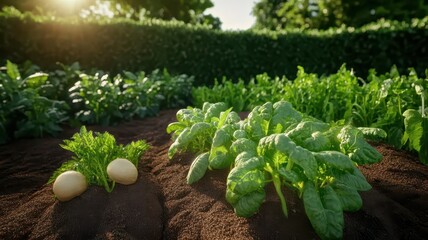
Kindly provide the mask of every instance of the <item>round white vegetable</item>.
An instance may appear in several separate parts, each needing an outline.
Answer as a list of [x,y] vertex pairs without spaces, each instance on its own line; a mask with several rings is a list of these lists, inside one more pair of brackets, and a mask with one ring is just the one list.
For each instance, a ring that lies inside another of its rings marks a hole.
[[80,195],[87,190],[87,183],[86,179],[84,175],[76,171],[66,171],[58,176],[55,181],[53,185],[53,192],[59,201],[68,201],[75,197]]
[[114,160],[107,166],[107,173],[109,177],[111,180],[121,184],[128,185],[135,183],[137,179],[138,175],[138,171],[134,164],[128,160],[119,158]]

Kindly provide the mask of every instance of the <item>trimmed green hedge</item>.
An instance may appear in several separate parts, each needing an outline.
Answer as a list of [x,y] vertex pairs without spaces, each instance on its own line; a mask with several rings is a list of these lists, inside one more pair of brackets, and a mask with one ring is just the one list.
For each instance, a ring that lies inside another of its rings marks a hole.
[[135,71],[139,70],[150,71],[156,68],[166,68],[173,73],[184,73],[195,76],[197,84],[212,84],[214,79],[224,76],[234,79],[240,78],[247,79],[262,72],[272,75],[284,75],[293,78],[299,65],[304,67],[307,71],[322,74],[334,73],[344,62],[360,76],[366,76],[370,68],[374,68],[381,72],[387,72],[394,63],[401,70],[411,67],[422,73],[428,66],[428,18],[408,23],[380,22],[357,29],[337,29],[319,32],[319,31],[278,33],[268,32],[222,32],[199,27],[194,27],[174,22],[151,21],[138,23],[127,20],[118,20],[107,22],[54,20],[49,18],[38,18],[23,14],[0,13],[0,60],[8,59],[20,63],[26,60],[30,60],[46,69],[52,69],[58,61],[67,64],[77,61],[85,68],[93,67],[114,72],[124,69]]

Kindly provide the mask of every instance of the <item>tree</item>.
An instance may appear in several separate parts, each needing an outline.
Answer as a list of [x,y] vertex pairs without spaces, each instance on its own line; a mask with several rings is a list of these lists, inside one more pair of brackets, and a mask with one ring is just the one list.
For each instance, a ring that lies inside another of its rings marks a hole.
[[381,18],[405,21],[414,18],[420,18],[428,15],[428,3],[425,3],[426,0],[414,0],[410,1],[406,0],[262,0],[257,3],[253,9],[253,14],[256,18],[255,28],[260,29],[265,28],[275,30],[290,28],[308,28],[323,29],[344,25],[357,27],[377,20]]
[[86,9],[93,4],[98,5],[105,3],[114,8],[115,8],[117,3],[121,5],[122,12],[129,11],[134,13],[139,12],[140,8],[145,8],[145,16],[149,18],[155,18],[167,20],[176,19],[188,23],[200,23],[219,28],[221,24],[219,19],[210,15],[205,15],[203,14],[205,10],[213,6],[212,0],[113,0],[109,1],[103,0],[83,0],[77,1],[73,8],[67,7],[69,8],[64,7],[64,0],[0,0],[0,8],[6,6],[13,6],[22,11],[40,11],[55,12],[59,15],[78,15],[82,9]]

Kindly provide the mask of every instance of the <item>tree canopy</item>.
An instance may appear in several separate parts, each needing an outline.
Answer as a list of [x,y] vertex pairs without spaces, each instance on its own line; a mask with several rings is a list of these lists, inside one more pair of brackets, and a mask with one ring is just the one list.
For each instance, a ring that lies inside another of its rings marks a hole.
[[210,0],[127,0],[113,0],[109,1],[103,0],[83,0],[77,1],[71,6],[65,7],[64,0],[0,0],[0,8],[6,6],[12,6],[22,11],[38,11],[53,12],[62,15],[77,15],[82,9],[86,9],[90,6],[96,6],[107,2],[111,8],[116,8],[116,4],[121,4],[121,12],[130,11],[134,13],[139,12],[140,9],[145,9],[144,16],[150,18],[154,18],[168,20],[174,19],[188,23],[195,23],[212,25],[215,28],[219,28],[221,24],[219,19],[210,15],[205,15],[204,11],[214,5]]
[[265,28],[274,30],[290,28],[308,28],[325,29],[331,27],[336,27],[342,25],[358,27],[381,18],[404,21],[414,18],[420,18],[428,15],[428,4],[426,0],[325,0],[260,0],[253,9],[253,14],[256,18],[255,28],[260,29]]

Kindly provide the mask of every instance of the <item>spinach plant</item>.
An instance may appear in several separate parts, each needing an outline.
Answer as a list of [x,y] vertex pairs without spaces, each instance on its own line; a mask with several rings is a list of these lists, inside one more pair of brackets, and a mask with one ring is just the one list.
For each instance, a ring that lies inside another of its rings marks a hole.
[[186,181],[191,184],[201,179],[208,169],[231,168],[227,180],[226,199],[233,207],[238,216],[249,217],[256,213],[265,199],[265,186],[272,182],[280,201],[283,214],[288,215],[286,199],[281,188],[286,187],[293,189],[303,201],[306,213],[314,229],[322,239],[341,239],[344,225],[343,211],[356,211],[362,207],[362,200],[357,191],[368,191],[371,187],[357,167],[358,165],[376,163],[383,157],[365,141],[364,135],[385,137],[386,133],[378,129],[359,129],[348,125],[328,124],[303,114],[293,108],[289,102],[280,101],[273,104],[269,102],[254,108],[245,120],[241,119],[223,103],[210,104],[205,102],[203,110],[192,108],[181,110],[177,113],[178,122],[168,125],[167,132],[172,133],[175,140],[169,151],[170,159],[177,151],[189,149],[195,151],[199,154],[192,163]]
[[86,127],[82,126],[79,133],[74,134],[71,140],[65,140],[61,147],[75,154],[72,159],[66,162],[58,169],[54,173],[48,183],[52,183],[62,173],[69,170],[78,171],[84,175],[90,185],[96,185],[104,187],[107,192],[111,192],[116,184],[110,180],[107,173],[107,167],[109,163],[117,158],[124,158],[130,160],[137,167],[141,156],[150,146],[143,140],[138,141],[125,145],[117,144],[114,136],[106,132],[104,133],[95,132],[95,137],[92,131],[87,131]]

